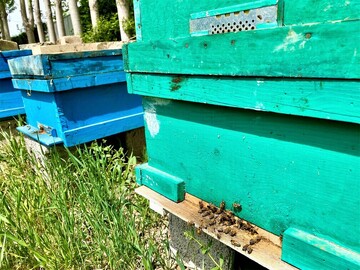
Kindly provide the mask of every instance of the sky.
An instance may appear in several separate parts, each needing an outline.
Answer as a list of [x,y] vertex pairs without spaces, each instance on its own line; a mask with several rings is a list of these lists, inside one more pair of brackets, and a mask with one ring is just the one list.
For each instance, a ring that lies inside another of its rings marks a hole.
[[[22,21],[21,17],[20,10],[19,0],[15,0],[16,10],[10,14],[9,15],[9,24],[10,32],[11,36],[15,36],[19,34],[23,28]],[[42,11],[44,10],[43,3],[43,2],[44,1],[40,0],[40,6]],[[43,11],[42,13],[44,13]],[[44,19],[43,20],[44,22]]]

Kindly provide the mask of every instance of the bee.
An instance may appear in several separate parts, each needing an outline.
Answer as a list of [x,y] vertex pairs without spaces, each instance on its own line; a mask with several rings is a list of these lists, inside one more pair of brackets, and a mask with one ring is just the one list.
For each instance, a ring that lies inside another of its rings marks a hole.
[[231,226],[233,224],[229,221],[225,221],[224,224],[226,226]]
[[202,209],[204,208],[204,202],[203,201],[199,201],[199,208]]
[[247,243],[246,245],[244,245],[242,249],[243,251],[247,251],[247,250],[249,246]]
[[219,221],[221,222],[229,220],[228,219],[226,215],[222,214],[223,215],[219,216]]
[[254,245],[260,242],[261,240],[261,236],[258,236],[258,237],[251,239],[249,243],[250,245]]
[[251,247],[248,247],[247,250],[248,254],[251,254],[253,250]]
[[202,217],[205,217],[210,215],[210,211],[205,211],[202,215]]
[[198,210],[198,213],[202,214],[203,213],[208,210],[206,208],[202,208]]
[[220,204],[220,210],[223,211],[224,210],[226,205],[225,206],[225,201],[222,201]]
[[223,211],[223,209],[222,211],[219,207],[215,213],[215,214],[219,214],[218,215],[222,213]]
[[217,207],[216,206],[212,204],[208,204],[207,207],[209,209],[214,213],[217,211]]
[[242,209],[242,205],[238,203],[236,203],[234,202],[232,206],[233,206],[234,210],[239,211],[243,210]]
[[210,219],[214,219],[214,214],[211,213],[208,217]]
[[188,221],[187,224],[189,226],[194,226],[195,224],[195,222],[193,221]]
[[196,229],[196,232],[199,236],[202,232],[202,227],[201,226]]
[[241,247],[241,244],[235,240],[232,239],[231,242],[232,245],[237,247]]
[[209,222],[209,226],[212,226],[216,224],[216,222],[217,221],[213,220]]
[[231,230],[232,229],[228,227],[226,228],[225,228],[223,232],[226,234],[229,234]]
[[235,235],[236,237],[237,232],[236,231],[232,229],[230,232],[230,236],[234,237]]
[[216,233],[217,240],[218,238],[220,241],[221,237],[220,233]]
[[217,231],[219,232],[223,232],[223,228],[218,228]]

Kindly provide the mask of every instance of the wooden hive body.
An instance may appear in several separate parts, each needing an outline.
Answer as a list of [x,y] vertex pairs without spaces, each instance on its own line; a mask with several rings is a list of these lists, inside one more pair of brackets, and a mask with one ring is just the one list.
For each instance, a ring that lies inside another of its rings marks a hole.
[[[231,211],[233,203],[241,203],[243,209],[239,216],[276,235],[283,235],[282,259],[302,269],[360,269],[360,263],[360,157],[360,89],[359,85],[360,1],[322,1],[263,0],[250,2],[230,0],[222,1],[162,1],[136,0],[135,5],[138,42],[125,46],[124,51],[129,93],[143,95],[149,162],[137,168],[137,181],[175,201],[183,201],[185,192],[217,205],[223,200]],[[255,29],[223,28],[218,25],[197,25],[198,20],[226,20],[254,13]],[[257,9],[274,6],[276,13],[271,15],[275,22],[265,21]]]
[[13,117],[25,113],[24,107],[21,96],[21,92],[19,90],[15,90],[12,84],[11,80],[11,76],[8,64],[8,60],[19,57],[25,56],[31,54],[31,50],[22,50],[24,51],[16,50],[11,51],[6,51],[0,52],[0,119],[4,119],[9,117]]
[[46,54],[36,55],[10,61],[10,67],[13,77],[13,83],[16,88],[21,89],[24,102],[28,125],[17,129],[21,132],[47,146],[63,143],[66,147],[72,146],[98,139],[143,126],[143,113],[140,97],[127,94],[125,75],[123,68],[122,53],[120,49],[88,52],[79,52],[56,54]]

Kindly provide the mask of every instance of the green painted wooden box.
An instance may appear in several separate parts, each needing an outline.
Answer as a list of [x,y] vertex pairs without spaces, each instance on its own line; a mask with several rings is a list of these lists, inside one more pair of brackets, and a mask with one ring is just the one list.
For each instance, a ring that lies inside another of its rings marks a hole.
[[359,58],[360,0],[302,0],[261,0],[249,2],[230,0],[217,1],[165,0],[160,1],[134,0],[138,42],[126,46],[124,50],[129,92],[142,95],[145,112],[146,132],[149,162],[137,168],[137,181],[175,201],[182,201],[185,191],[218,206],[223,199],[230,210],[234,202],[241,203],[242,209],[239,216],[277,235],[283,235],[282,259],[302,269],[360,269],[360,62]]

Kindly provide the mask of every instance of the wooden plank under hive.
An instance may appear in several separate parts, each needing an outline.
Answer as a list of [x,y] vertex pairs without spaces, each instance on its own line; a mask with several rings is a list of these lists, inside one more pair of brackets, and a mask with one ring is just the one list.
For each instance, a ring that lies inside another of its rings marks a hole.
[[8,63],[8,60],[29,55],[31,55],[31,50],[14,50],[10,51],[0,51],[0,119],[6,119],[4,118],[14,117],[25,113],[23,102],[21,96],[21,92],[13,87],[11,80],[11,76]]
[[60,53],[35,55],[10,61],[10,67],[13,77],[14,87],[21,90],[26,112],[28,125],[18,128],[20,132],[46,146],[51,146],[55,144],[63,144],[68,147],[91,141],[97,139],[138,128],[143,126],[143,111],[140,97],[128,94],[127,91],[121,49],[113,49],[109,50]]
[[[320,1],[264,0],[248,2],[242,1],[161,1],[139,0],[135,2],[137,32],[141,39],[124,47],[124,52],[129,92],[143,96],[144,114],[149,162],[137,167],[137,182],[176,202],[182,202],[188,193],[217,206],[224,200],[229,210],[234,211],[233,204],[242,204],[242,210],[238,216],[277,236],[283,235],[281,259],[301,269],[360,269],[360,263],[360,100],[359,13],[360,1]],[[176,16],[163,10],[176,10]],[[156,19],[156,27],[152,22]]]

